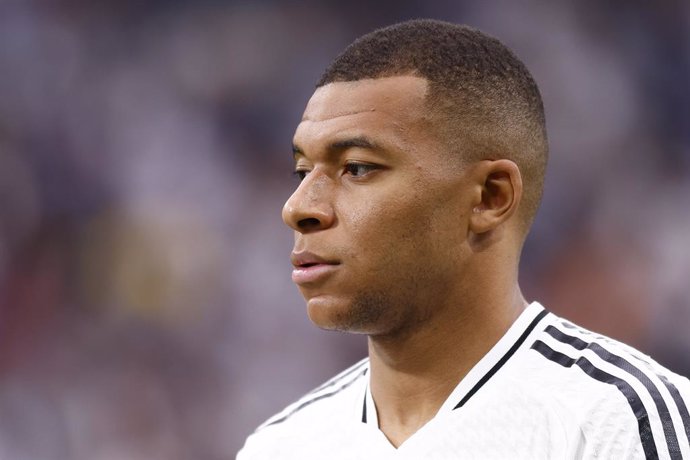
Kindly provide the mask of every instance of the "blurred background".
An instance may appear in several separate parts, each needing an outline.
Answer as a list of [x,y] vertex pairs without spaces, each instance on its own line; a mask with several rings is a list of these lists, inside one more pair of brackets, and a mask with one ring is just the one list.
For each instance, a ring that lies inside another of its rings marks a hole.
[[297,183],[292,179],[291,136],[322,69],[354,38],[376,27],[412,17],[430,17],[474,25],[502,39],[526,62],[540,85],[545,102],[552,154],[543,206],[523,256],[522,283],[527,296],[585,326],[629,342],[681,374],[690,375],[690,99],[690,2],[680,0],[607,2],[493,1],[368,1],[57,0],[0,0],[0,458],[13,460],[232,459],[246,437],[263,420],[322,381],[365,355],[365,338],[319,331],[309,323],[300,294],[290,281],[291,232],[281,223],[280,208]]

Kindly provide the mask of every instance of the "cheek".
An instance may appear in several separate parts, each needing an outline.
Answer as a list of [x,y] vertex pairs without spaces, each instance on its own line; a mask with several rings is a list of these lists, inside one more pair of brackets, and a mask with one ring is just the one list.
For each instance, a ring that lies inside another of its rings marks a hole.
[[392,244],[402,239],[408,239],[411,233],[411,227],[417,227],[416,222],[419,218],[419,211],[416,206],[411,206],[400,198],[390,198],[386,200],[377,200],[372,197],[365,197],[360,201],[361,205],[349,209],[345,225],[348,234],[354,238],[355,246],[361,245],[372,246],[387,242]]
[[345,229],[354,255],[362,262],[380,271],[381,274],[403,270],[405,265],[416,264],[427,255],[434,243],[436,233],[434,219],[434,212],[429,206],[425,206],[400,198],[387,200],[385,205],[380,205],[370,200],[367,207],[352,210],[348,228]]
[[462,211],[457,192],[446,190],[431,190],[424,184],[414,182],[391,187],[387,190],[369,190],[354,199],[350,195],[348,201],[339,201],[337,212],[340,216],[342,228],[341,236],[345,239],[349,251],[362,267],[366,266],[381,273],[405,270],[410,271],[409,267],[402,267],[410,264],[428,266],[429,263],[444,264],[451,252],[460,247],[464,238]]

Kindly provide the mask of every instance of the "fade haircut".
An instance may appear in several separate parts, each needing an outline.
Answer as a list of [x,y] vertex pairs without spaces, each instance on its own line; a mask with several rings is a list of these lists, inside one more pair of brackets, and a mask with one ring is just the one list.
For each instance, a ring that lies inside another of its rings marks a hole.
[[538,87],[525,65],[504,45],[498,40],[470,27],[434,20],[419,20],[408,21],[376,30],[359,38],[331,63],[317,84],[317,88],[333,82],[344,82],[404,75],[415,75],[428,80],[428,92],[425,100],[434,129],[450,151],[466,164],[484,159],[511,159],[519,168],[523,179],[524,191],[519,211],[525,235],[531,225],[540,203],[548,154],[543,104]]

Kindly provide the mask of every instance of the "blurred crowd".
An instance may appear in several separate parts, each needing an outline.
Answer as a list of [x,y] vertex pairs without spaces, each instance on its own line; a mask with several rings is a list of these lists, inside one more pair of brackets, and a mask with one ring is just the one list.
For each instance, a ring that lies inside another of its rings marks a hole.
[[0,0],[0,458],[16,460],[211,460],[232,458],[256,424],[366,353],[365,338],[319,331],[308,322],[301,297],[290,281],[291,232],[281,223],[280,208],[296,184],[292,178],[291,136],[322,69],[354,38],[376,27],[412,17],[430,17],[474,25],[502,39],[526,62],[541,87],[546,107],[551,156],[543,205],[523,255],[521,278],[527,296],[581,324],[631,343],[681,374],[690,374],[690,5],[683,0],[610,2],[488,1],[353,1],[73,0]]

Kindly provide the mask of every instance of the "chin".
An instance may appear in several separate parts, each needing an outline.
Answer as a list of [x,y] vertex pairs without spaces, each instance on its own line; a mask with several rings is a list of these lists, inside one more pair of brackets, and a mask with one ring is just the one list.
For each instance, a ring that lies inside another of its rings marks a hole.
[[351,300],[339,299],[331,297],[320,296],[307,300],[307,310],[310,320],[321,329],[360,334],[375,334],[380,332],[385,309],[381,309],[381,305],[374,305],[370,303],[363,303]]
[[346,302],[339,302],[332,298],[325,298],[321,296],[307,300],[307,313],[310,320],[318,327],[325,330],[330,330],[346,332],[360,332],[353,329],[350,309]]

